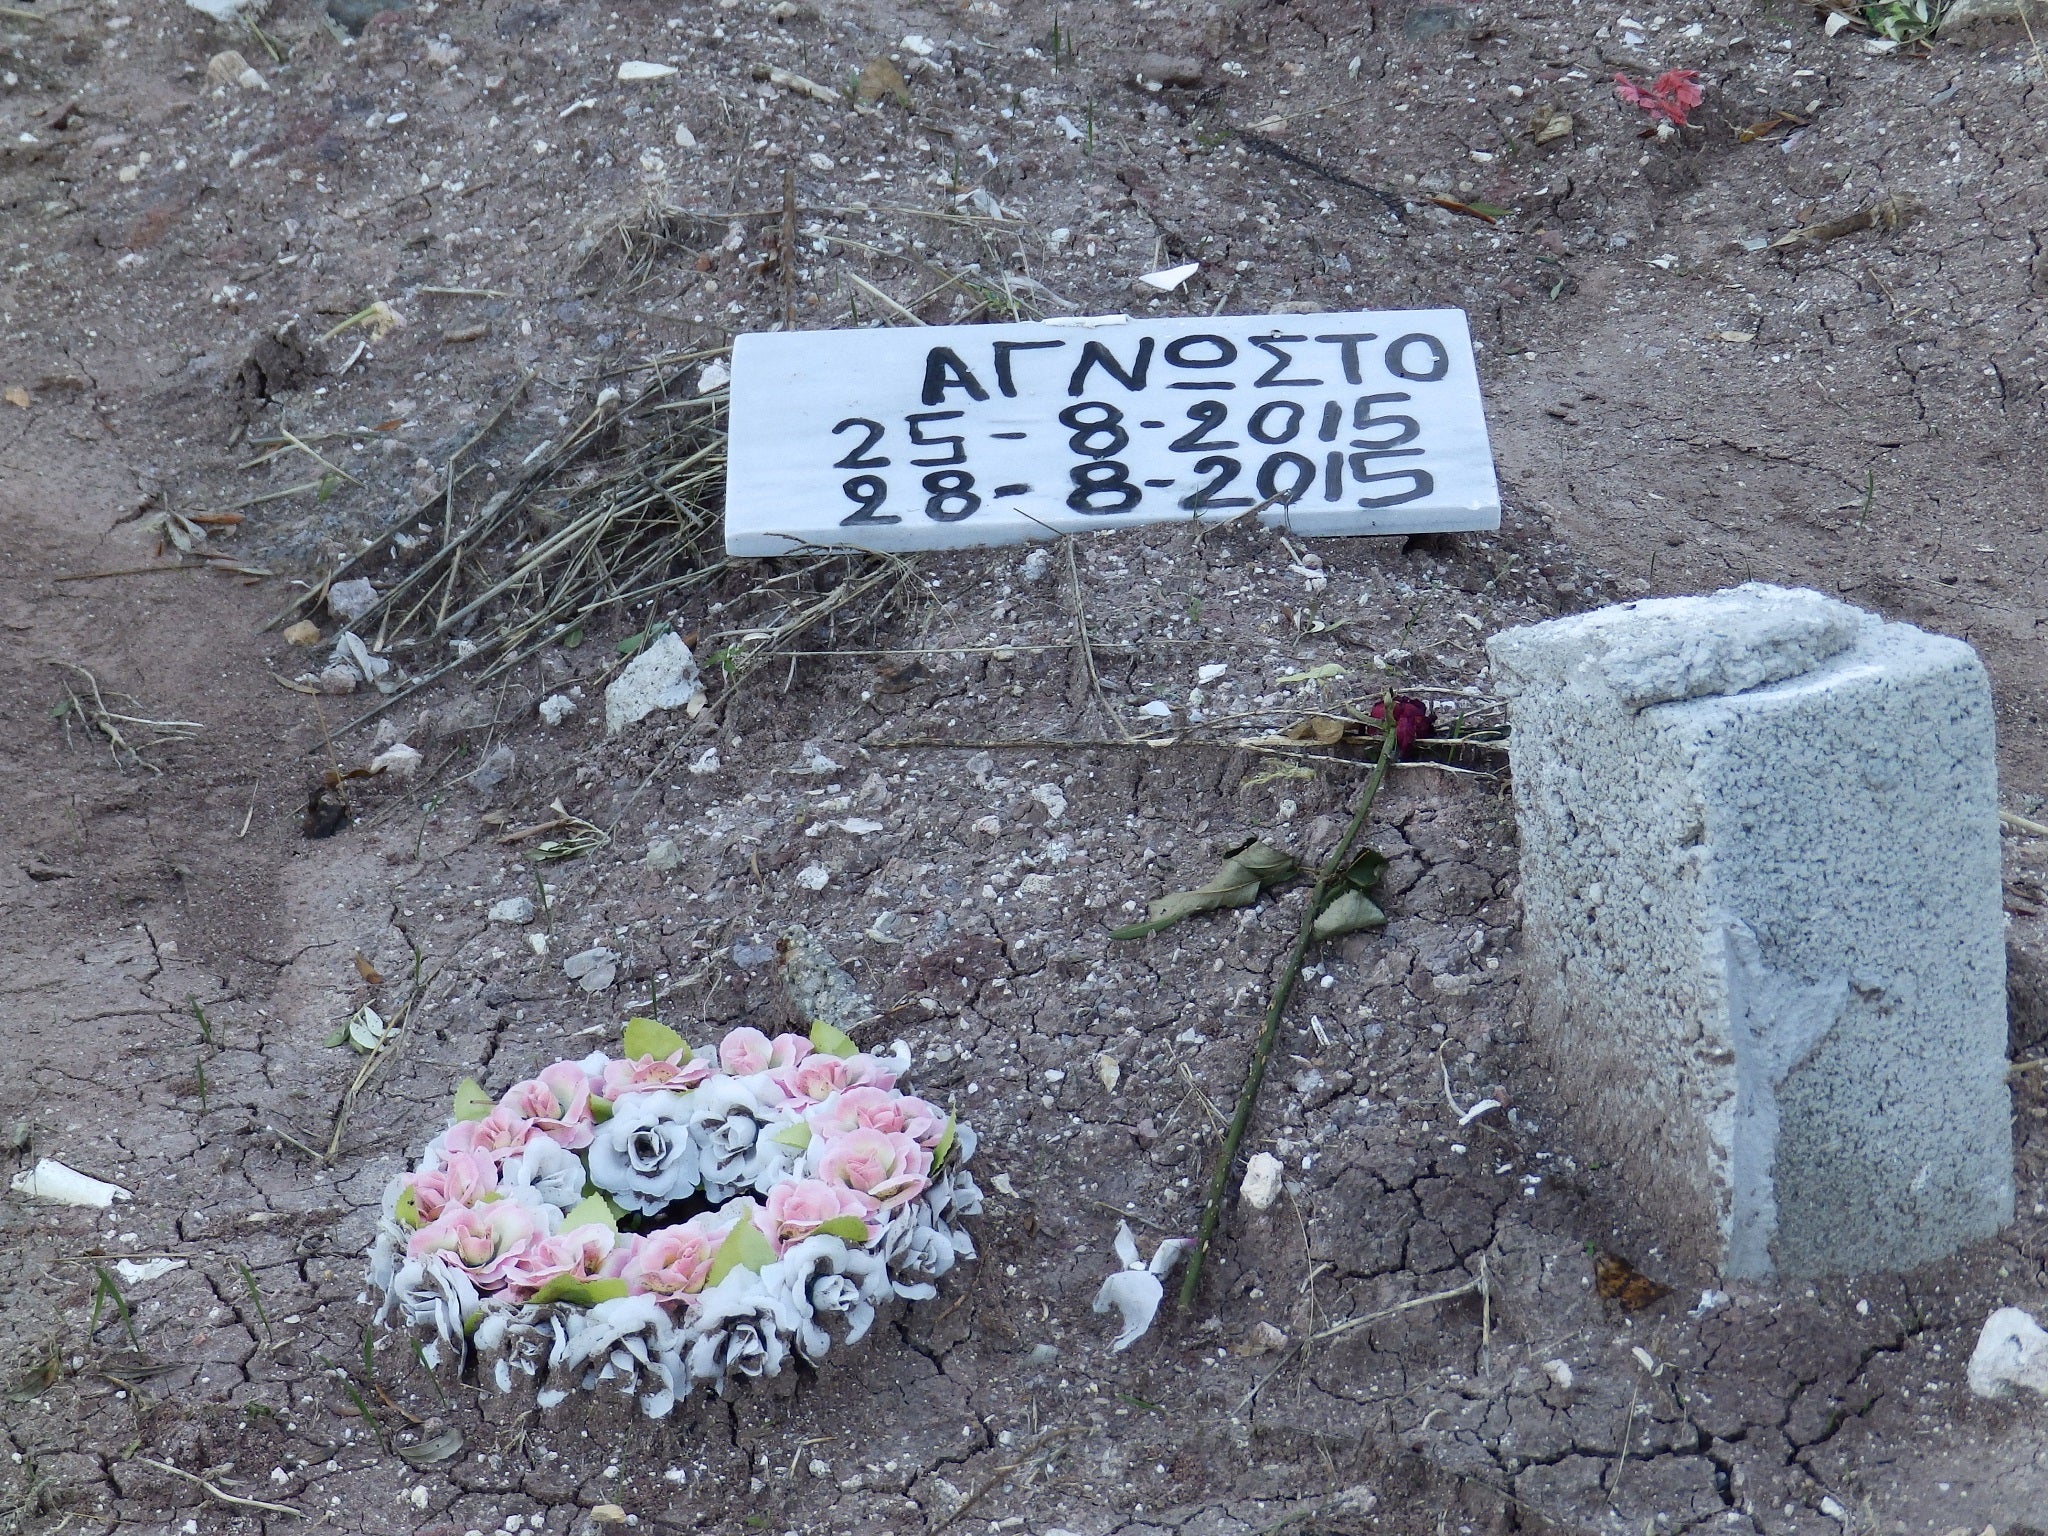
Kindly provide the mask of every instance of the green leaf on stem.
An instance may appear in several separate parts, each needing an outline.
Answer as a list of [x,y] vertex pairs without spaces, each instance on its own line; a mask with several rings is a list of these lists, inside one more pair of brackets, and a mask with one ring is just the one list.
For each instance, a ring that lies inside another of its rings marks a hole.
[[1197,890],[1170,893],[1149,902],[1146,921],[1112,931],[1113,940],[1131,940],[1157,933],[1199,913],[1250,905],[1266,890],[1297,875],[1299,866],[1293,856],[1257,840],[1231,854],[1212,878]]

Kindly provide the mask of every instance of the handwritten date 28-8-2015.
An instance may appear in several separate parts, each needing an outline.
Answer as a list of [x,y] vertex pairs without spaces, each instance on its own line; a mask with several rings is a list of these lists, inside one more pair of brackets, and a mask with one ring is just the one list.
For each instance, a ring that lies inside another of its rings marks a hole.
[[[1497,526],[1498,503],[1462,313],[1453,312],[1285,318],[1351,323],[1287,331],[1247,318],[1133,324],[1113,340],[1057,334],[1045,326],[951,328],[921,332],[800,333],[744,338],[735,358],[734,451],[727,543],[738,553],[766,553],[803,542],[907,548],[1007,542],[1125,521],[1236,517],[1251,509],[1312,534]],[[750,342],[815,343],[829,338],[885,341],[892,358],[840,361],[829,390],[809,368],[788,392],[814,396],[771,422],[742,410]],[[745,506],[757,547],[742,548],[740,492],[790,495],[800,484],[807,506],[775,533],[778,508]],[[831,475],[840,508],[827,519],[805,459]],[[777,458],[753,476],[741,455],[763,451]],[[1436,321],[1436,325],[1377,328],[1357,321]]]

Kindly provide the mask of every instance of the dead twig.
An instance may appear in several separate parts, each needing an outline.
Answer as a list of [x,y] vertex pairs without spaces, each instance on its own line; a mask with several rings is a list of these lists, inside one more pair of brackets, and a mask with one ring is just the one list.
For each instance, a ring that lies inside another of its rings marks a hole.
[[1349,1332],[1409,1311],[1456,1299],[1485,1289],[1485,1282],[1478,1277],[1457,1286],[1425,1295],[1367,1314],[1339,1322],[1311,1335],[1310,1341],[1319,1341]]
[[131,1460],[152,1467],[198,1486],[210,1497],[229,1507],[250,1509],[304,1519],[304,1513],[294,1507],[232,1494],[205,1478],[151,1457],[136,1455]]
[[[76,688],[66,683],[67,701],[58,707],[59,719],[75,715],[83,724],[107,740],[116,769],[137,765],[159,775],[164,771],[143,754],[162,746],[193,739],[205,727],[197,722],[155,719],[113,708],[95,676],[83,666],[59,661],[51,663],[83,677],[91,700],[89,705]],[[129,711],[142,708],[131,696],[119,694],[112,697],[124,701]]]
[[1034,1441],[1025,1454],[1015,1461],[998,1467],[951,1512],[932,1527],[934,1533],[946,1528],[966,1515],[968,1511],[1019,1471],[1046,1460],[1054,1443],[1075,1432],[1071,1426],[1059,1426],[1045,1432]]

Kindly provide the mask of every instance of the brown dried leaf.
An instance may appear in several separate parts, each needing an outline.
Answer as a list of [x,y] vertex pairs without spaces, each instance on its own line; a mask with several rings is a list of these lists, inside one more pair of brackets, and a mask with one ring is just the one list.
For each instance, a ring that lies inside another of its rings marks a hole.
[[871,105],[888,99],[907,109],[913,105],[907,82],[895,64],[885,57],[877,57],[863,67],[856,81],[854,92],[856,101],[864,105]]

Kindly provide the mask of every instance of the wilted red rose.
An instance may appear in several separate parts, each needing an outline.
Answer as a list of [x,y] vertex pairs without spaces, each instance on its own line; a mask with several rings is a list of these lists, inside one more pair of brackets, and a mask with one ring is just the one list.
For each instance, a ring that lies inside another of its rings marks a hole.
[[[1416,740],[1430,734],[1433,729],[1433,720],[1430,710],[1422,701],[1411,697],[1396,697],[1393,701],[1394,732],[1397,754],[1406,756]],[[1385,720],[1385,700],[1371,706],[1371,717],[1376,720]]]

